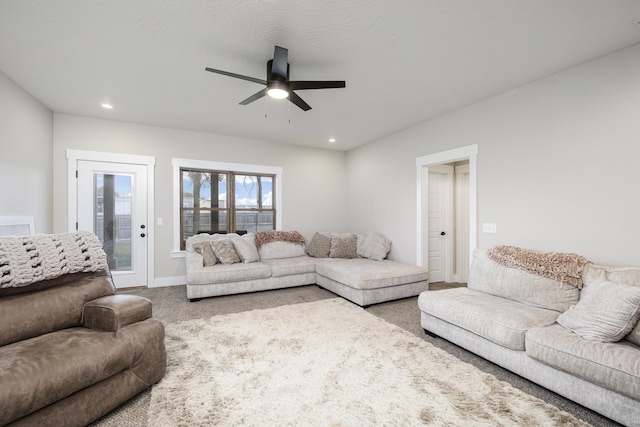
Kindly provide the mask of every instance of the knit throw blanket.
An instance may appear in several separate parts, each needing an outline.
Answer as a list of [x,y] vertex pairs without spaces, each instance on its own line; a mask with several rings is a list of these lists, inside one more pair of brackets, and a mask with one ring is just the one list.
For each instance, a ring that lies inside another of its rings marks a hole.
[[584,267],[588,262],[585,257],[572,253],[542,252],[525,249],[513,246],[503,245],[498,245],[488,251],[489,258],[503,266],[520,269],[529,273],[548,278],[577,287],[579,290],[583,285],[581,274]]
[[263,245],[267,243],[279,241],[288,242],[301,245],[304,245],[305,242],[303,236],[297,231],[286,232],[284,231],[263,231],[255,233],[255,242],[258,249]]
[[33,283],[58,277],[64,274],[83,272],[92,272],[107,268],[106,255],[102,248],[102,244],[96,235],[90,232],[80,231],[75,233],[55,234],[47,234],[18,237],[5,236],[0,238],[0,288],[10,288],[27,286]]

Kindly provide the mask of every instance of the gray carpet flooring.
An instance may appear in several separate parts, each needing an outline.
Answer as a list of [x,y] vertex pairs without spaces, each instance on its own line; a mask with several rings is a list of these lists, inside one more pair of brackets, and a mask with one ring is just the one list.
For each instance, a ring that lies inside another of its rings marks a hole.
[[[120,293],[131,293],[149,298],[153,304],[153,315],[167,324],[192,319],[202,318],[257,309],[271,308],[283,305],[307,302],[336,297],[336,295],[317,286],[312,285],[301,287],[211,298],[191,303],[187,299],[185,286],[130,290]],[[531,395],[539,398],[595,426],[619,426],[619,424],[562,397],[440,338],[434,338],[425,334],[420,325],[420,314],[416,297],[369,306],[366,311],[404,329],[459,358]],[[150,388],[92,425],[96,427],[124,426],[139,427],[147,426],[146,415],[150,399]],[[460,286],[465,284],[441,284],[430,284],[430,291],[436,292],[441,289]]]

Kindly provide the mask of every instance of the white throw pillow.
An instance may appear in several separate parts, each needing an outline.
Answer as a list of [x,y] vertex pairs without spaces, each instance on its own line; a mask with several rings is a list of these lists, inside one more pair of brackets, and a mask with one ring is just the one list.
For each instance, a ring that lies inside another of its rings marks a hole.
[[558,317],[557,323],[572,331],[585,339],[602,342],[615,342],[624,338],[636,325],[640,318],[640,287],[630,286],[607,281],[600,281],[589,284],[582,289],[580,301],[574,306]]
[[257,262],[259,260],[259,256],[257,248],[255,242],[254,237],[255,236],[251,233],[244,236],[238,237],[234,237],[230,240],[232,241],[236,251],[242,262],[247,263]]
[[381,261],[387,257],[387,255],[391,248],[392,241],[382,235],[377,233],[370,232],[364,235],[358,235],[357,242],[357,255],[361,257],[370,259],[372,260]]

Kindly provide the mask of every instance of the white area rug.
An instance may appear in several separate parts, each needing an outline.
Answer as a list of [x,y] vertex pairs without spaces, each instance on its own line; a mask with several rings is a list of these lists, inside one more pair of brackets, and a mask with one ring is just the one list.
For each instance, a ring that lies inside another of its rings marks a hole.
[[572,416],[489,375],[397,327],[344,300],[337,298],[188,321],[166,325],[166,340],[169,362],[167,376],[152,390],[148,426],[248,425],[259,426],[387,426],[436,425],[459,426],[571,426],[586,425]]

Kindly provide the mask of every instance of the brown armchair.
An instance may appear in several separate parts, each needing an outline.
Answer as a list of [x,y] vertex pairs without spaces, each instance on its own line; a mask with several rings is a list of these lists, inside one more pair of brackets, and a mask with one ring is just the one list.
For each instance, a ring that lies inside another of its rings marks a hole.
[[[18,276],[25,276],[25,266],[33,268],[59,263],[62,256],[50,261],[45,254],[48,238],[54,242],[61,236],[72,246],[77,243],[92,246],[100,243],[94,235],[71,233],[67,235],[32,236],[21,238],[0,237],[0,425],[82,426],[94,421],[161,379],[166,372],[166,352],[164,344],[164,328],[161,322],[151,317],[151,302],[145,298],[129,295],[116,295],[111,275],[99,251],[80,251],[86,255],[83,269],[68,268],[74,257],[67,257],[59,276],[26,284]],[[15,240],[29,243],[35,239],[35,252],[40,245],[43,249],[35,256],[23,257],[7,250],[16,250]],[[58,254],[74,249],[58,245]],[[30,273],[36,279],[48,275]]]

